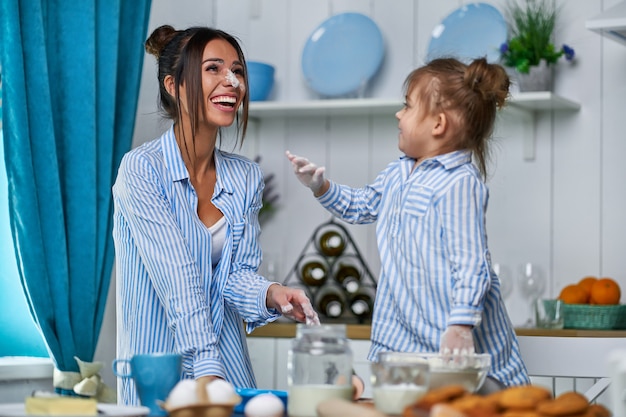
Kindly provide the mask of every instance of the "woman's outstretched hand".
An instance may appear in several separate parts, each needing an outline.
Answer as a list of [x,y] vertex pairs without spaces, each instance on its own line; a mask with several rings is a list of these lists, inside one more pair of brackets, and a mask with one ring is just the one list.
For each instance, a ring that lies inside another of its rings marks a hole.
[[287,151],[286,152],[286,156],[290,161],[297,177],[301,183],[311,189],[316,197],[323,195],[328,190],[329,186],[324,176],[325,171],[325,167],[319,167],[315,164],[311,162],[306,158],[294,155]]
[[309,299],[306,295],[303,290],[286,287],[277,283],[272,285],[268,288],[267,295],[267,299],[266,303],[268,308],[273,308],[281,312],[284,316],[300,322],[304,322],[310,325],[319,325],[320,323],[318,315],[314,310]]

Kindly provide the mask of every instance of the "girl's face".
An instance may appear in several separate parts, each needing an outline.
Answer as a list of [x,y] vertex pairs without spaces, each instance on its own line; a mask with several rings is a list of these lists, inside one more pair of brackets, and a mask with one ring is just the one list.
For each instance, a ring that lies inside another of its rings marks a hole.
[[396,113],[396,117],[399,121],[398,125],[399,129],[399,142],[398,147],[404,154],[411,158],[418,160],[433,156],[433,149],[436,144],[436,140],[433,134],[433,130],[437,123],[437,116],[428,114],[428,110],[425,106],[421,105],[418,92],[421,89],[417,86],[413,86],[409,91],[406,97],[406,101],[402,109]]
[[[215,39],[208,42],[203,53],[201,73],[202,92],[205,108],[205,113],[200,115],[199,122],[221,127],[229,126],[234,122],[237,111],[246,93],[244,75],[244,68],[235,48],[224,39]],[[180,88],[180,95],[182,103],[187,103],[185,88]],[[187,107],[183,106],[186,112]]]

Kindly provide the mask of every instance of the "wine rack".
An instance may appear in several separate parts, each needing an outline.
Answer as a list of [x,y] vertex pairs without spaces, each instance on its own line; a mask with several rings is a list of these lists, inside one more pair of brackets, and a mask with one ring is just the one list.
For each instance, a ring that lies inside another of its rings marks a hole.
[[361,324],[371,322],[371,318],[377,283],[351,235],[345,227],[332,218],[327,222],[323,223],[316,228],[307,242],[296,261],[284,280],[282,284],[303,289],[311,300],[323,323],[357,323]]

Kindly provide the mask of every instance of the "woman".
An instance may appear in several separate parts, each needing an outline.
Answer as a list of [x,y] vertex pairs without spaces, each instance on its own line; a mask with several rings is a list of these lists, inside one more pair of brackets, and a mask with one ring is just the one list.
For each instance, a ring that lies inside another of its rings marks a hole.
[[[237,119],[237,131],[243,141],[247,124],[248,87],[244,55],[236,39],[222,31],[200,26],[179,31],[167,25],[156,28],[145,43],[146,50],[157,57],[160,101],[161,109],[174,123],[161,137],[130,151],[122,160],[114,188],[114,235],[118,286],[118,358],[149,352],[177,352],[183,355],[183,378],[196,378],[205,383],[216,378],[222,378],[239,387],[256,387],[247,349],[243,321],[248,331],[272,321],[282,314],[298,321],[319,322],[317,316],[303,291],[285,287],[267,280],[257,273],[262,256],[258,240],[259,232],[258,213],[262,205],[263,175],[257,164],[241,156],[221,151],[216,145],[221,129],[230,126]],[[131,378],[122,380],[119,389],[121,403],[139,404]]]

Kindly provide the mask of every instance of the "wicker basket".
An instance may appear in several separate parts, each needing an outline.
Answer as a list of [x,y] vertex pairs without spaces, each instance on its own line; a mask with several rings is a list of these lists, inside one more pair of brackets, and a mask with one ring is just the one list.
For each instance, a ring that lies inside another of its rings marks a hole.
[[622,304],[618,305],[597,305],[575,304],[565,304],[563,306],[564,328],[569,329],[588,329],[603,330],[626,329],[626,305]]

